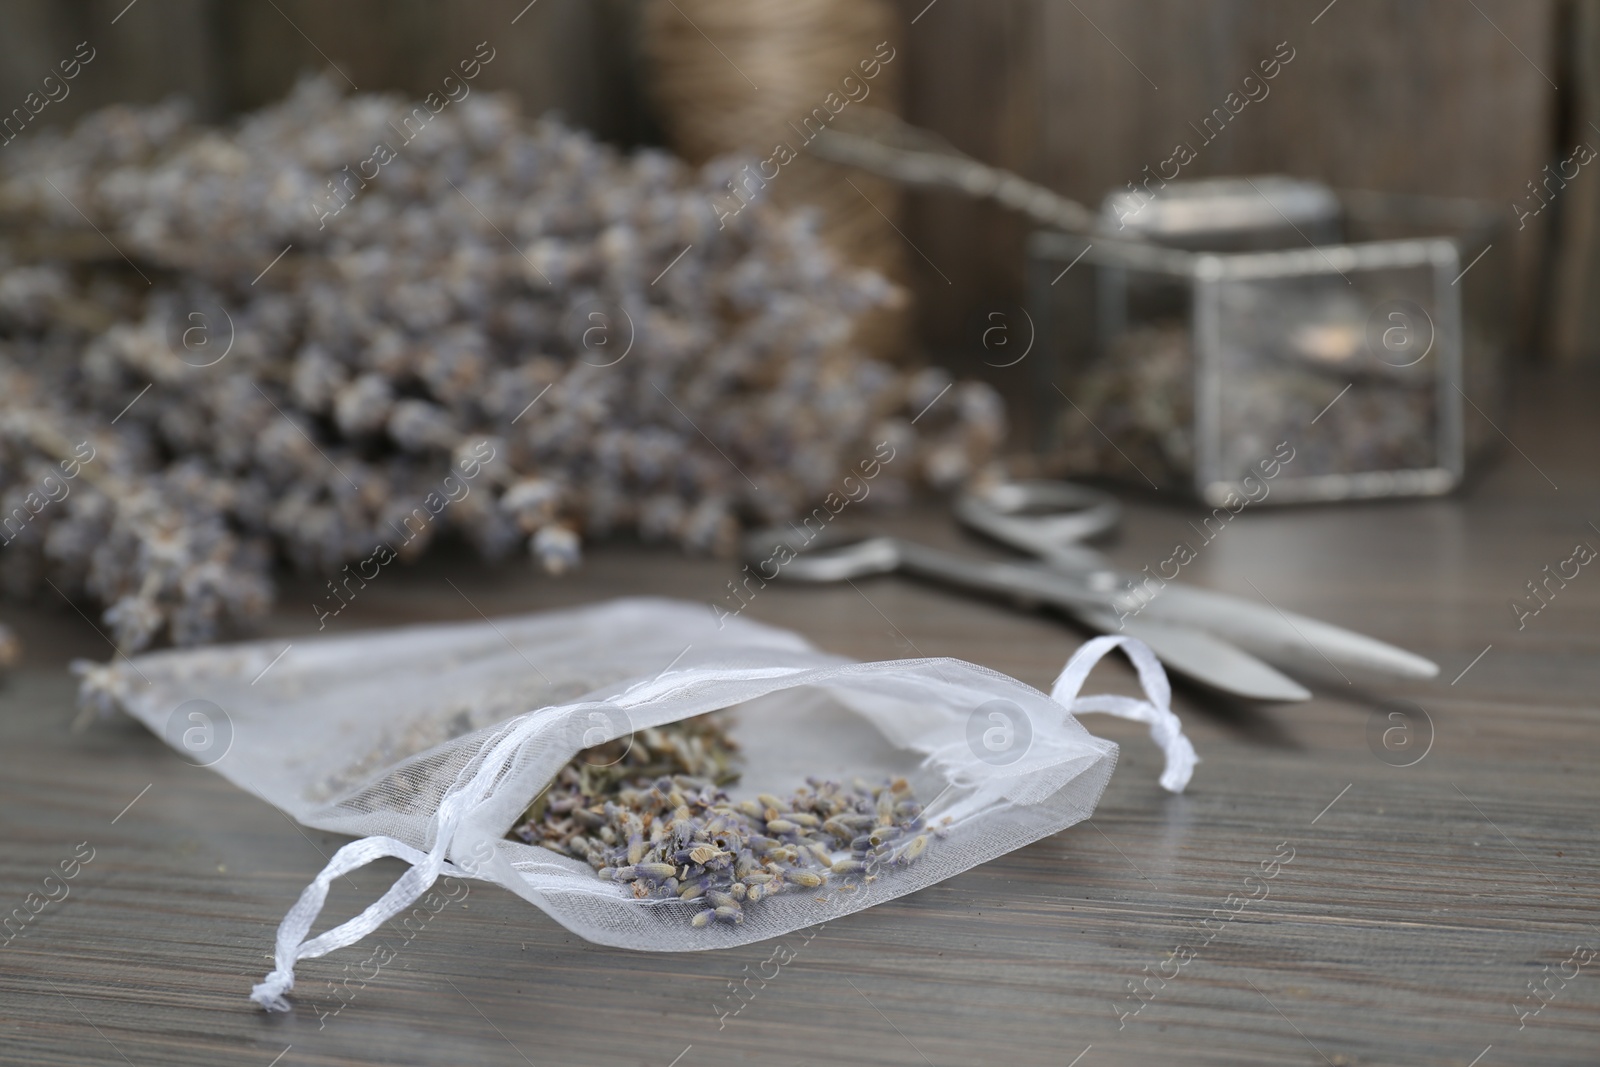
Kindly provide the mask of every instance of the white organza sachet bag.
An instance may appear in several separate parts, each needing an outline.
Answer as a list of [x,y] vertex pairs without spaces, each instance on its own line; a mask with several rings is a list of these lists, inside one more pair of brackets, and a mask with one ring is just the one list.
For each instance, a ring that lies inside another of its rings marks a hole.
[[[1077,823],[1091,815],[1116,763],[1117,745],[1089,734],[1071,713],[1097,710],[1147,722],[1167,757],[1161,785],[1181,792],[1196,759],[1172,712],[1166,675],[1147,648],[1129,637],[1097,637],[1076,652],[1049,696],[995,671],[950,658],[859,663],[818,651],[796,634],[735,617],[718,621],[703,604],[632,597],[583,608],[465,624],[429,625],[348,635],[278,640],[148,654],[91,672],[92,697],[114,700],[180,751],[311,827],[361,838],[339,850],[279,925],[275,968],[251,995],[266,1009],[286,1010],[296,962],[355,943],[413,904],[444,874],[501,884],[589,941],[651,952],[719,948],[772,938],[915,891]],[[733,709],[731,734],[743,755],[731,798],[789,794],[812,776],[842,782],[904,777],[922,803],[930,839],[915,863],[829,880],[823,889],[771,894],[738,925],[691,926],[696,906],[674,899],[639,899],[577,859],[506,837],[529,805],[578,752],[610,739],[721,709]],[[344,924],[310,937],[332,879],[384,856],[412,864],[381,898]],[[1077,695],[1093,664],[1119,644],[1135,663],[1147,699]]]

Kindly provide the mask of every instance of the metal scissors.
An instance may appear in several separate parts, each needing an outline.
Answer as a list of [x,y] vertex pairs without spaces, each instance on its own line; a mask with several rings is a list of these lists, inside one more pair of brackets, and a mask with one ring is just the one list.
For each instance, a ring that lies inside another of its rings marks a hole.
[[1121,519],[1121,505],[1110,494],[1065,482],[1003,482],[983,490],[963,493],[955,500],[954,513],[962,524],[1037,558],[1037,562],[997,561],[975,558],[886,535],[844,540],[827,530],[808,537],[796,529],[774,528],[749,535],[743,551],[749,563],[777,564],[778,574],[793,581],[834,582],[898,571],[973,590],[1002,595],[1025,607],[1052,606],[1101,632],[1126,634],[1143,640],[1170,669],[1218,689],[1256,699],[1280,701],[1306,700],[1310,691],[1260,658],[1306,664],[1322,660],[1389,676],[1423,679],[1439,673],[1435,663],[1387,643],[1331,624],[1232,595],[1121,572],[1082,541],[1113,528]]

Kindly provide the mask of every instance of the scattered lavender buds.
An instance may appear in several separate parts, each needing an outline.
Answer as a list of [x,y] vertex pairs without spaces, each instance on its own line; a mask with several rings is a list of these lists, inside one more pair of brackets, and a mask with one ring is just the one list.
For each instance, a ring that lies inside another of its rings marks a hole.
[[721,787],[737,780],[736,747],[714,715],[641,731],[582,752],[567,765],[508,835],[514,840],[543,845],[591,864],[602,878],[624,884],[636,899],[679,899],[698,907],[691,924],[743,923],[746,908],[787,889],[819,890],[835,875],[863,874],[870,883],[877,868],[914,863],[929,844],[920,806],[904,778],[873,787],[858,779],[850,787],[814,778],[786,798],[765,794],[735,803]]
[[[508,97],[475,91],[402,143],[395,126],[413,102],[378,94],[341,95],[325,77],[304,81],[283,101],[219,130],[193,124],[182,104],[104,108],[64,133],[31,129],[0,160],[0,592],[96,602],[119,649],[210,642],[269,608],[276,562],[335,577],[312,610],[323,625],[393,558],[409,561],[446,533],[462,537],[490,560],[524,549],[552,572],[575,565],[582,540],[626,530],[698,551],[732,552],[741,524],[782,522],[819,503],[854,465],[886,440],[899,456],[873,490],[893,502],[917,479],[945,485],[983,474],[1004,433],[1000,403],[988,387],[872,362],[850,346],[856,319],[901,297],[881,276],[839,263],[819,238],[814,217],[757,202],[721,227],[713,207],[737,161],[693,170],[659,150],[624,155],[552,120],[526,120]],[[380,141],[394,148],[375,177],[358,168]]]

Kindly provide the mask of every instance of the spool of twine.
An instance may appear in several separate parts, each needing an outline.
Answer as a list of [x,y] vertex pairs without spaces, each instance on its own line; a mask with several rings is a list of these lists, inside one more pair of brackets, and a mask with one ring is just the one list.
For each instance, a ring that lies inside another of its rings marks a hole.
[[[797,154],[767,183],[760,194],[785,207],[807,205],[818,209],[822,239],[848,264],[874,269],[903,287],[907,283],[903,239],[896,233],[903,195],[896,183],[817,159],[806,153],[806,139],[826,120],[829,128],[848,126],[868,107],[898,113],[906,55],[899,45],[898,21],[892,0],[645,0],[641,17],[650,93],[674,149],[693,164],[736,152],[767,161],[782,144]],[[853,341],[872,355],[892,360],[904,357],[910,333],[909,300],[900,307],[880,309],[860,319]],[[861,63],[876,63],[876,77],[865,78]]]

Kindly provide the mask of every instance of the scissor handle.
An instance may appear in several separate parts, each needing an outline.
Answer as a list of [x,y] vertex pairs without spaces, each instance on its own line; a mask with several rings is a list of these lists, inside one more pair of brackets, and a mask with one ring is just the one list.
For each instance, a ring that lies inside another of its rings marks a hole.
[[1123,512],[1120,503],[1108,493],[1067,482],[1055,481],[1003,482],[981,490],[962,492],[955,500],[954,511],[959,521],[1008,545],[1047,558],[1117,526]]
[[851,537],[825,531],[814,543],[791,529],[774,527],[753,532],[745,537],[742,547],[742,558],[764,579],[771,579],[781,573],[785,578],[807,582],[833,582],[893,572],[901,565],[901,559],[896,540],[886,536]]

